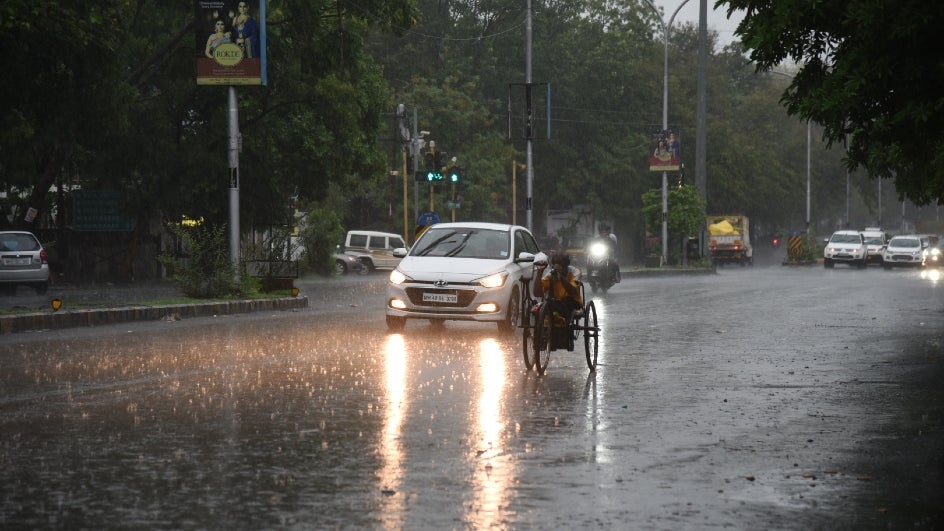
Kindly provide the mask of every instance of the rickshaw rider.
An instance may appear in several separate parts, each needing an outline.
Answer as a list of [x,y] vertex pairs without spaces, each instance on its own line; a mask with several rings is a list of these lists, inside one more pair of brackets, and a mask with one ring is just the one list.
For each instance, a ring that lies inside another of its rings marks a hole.
[[569,312],[566,323],[570,323],[575,314],[579,315],[583,310],[583,302],[579,285],[580,277],[580,270],[570,265],[570,258],[568,253],[559,251],[553,254],[550,261],[552,267],[548,268],[546,263],[536,263],[536,270],[541,281],[535,283],[534,288],[535,296],[540,299],[547,290],[552,289],[551,296],[562,301]]

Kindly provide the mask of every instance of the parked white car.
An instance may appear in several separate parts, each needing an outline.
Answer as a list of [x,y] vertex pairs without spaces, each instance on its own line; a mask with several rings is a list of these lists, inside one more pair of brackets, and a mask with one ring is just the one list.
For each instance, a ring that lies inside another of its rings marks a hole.
[[539,248],[533,236],[524,226],[470,222],[436,224],[425,230],[410,250],[398,249],[393,254],[404,258],[390,275],[386,292],[386,324],[391,331],[401,331],[408,319],[427,319],[434,323],[450,320],[459,320],[497,323],[499,330],[506,333],[515,330],[521,321],[524,311],[521,306],[522,290],[529,289],[535,261],[546,261],[547,257]]
[[824,251],[824,267],[829,268],[834,267],[835,263],[844,263],[861,268],[866,267],[868,250],[862,234],[854,230],[841,230],[833,233],[827,241]]
[[921,238],[916,235],[900,235],[894,237],[890,240],[883,253],[883,267],[888,270],[895,266],[925,267],[925,248],[922,244]]
[[17,284],[33,287],[38,295],[46,294],[49,285],[50,273],[47,254],[43,246],[32,233],[23,231],[2,231],[0,235],[0,288],[5,292],[15,292]]

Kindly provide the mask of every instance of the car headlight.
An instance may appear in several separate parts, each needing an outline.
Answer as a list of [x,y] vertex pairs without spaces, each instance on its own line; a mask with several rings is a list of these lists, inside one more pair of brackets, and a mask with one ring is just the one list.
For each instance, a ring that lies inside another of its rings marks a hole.
[[389,279],[390,283],[398,285],[408,280],[410,278],[397,269],[394,269],[390,274]]
[[940,255],[941,253],[940,249],[936,248],[935,248],[930,251],[930,255],[936,257]]
[[507,272],[502,272],[487,276],[483,278],[478,281],[483,287],[490,288],[496,288],[501,287],[504,283],[508,275]]

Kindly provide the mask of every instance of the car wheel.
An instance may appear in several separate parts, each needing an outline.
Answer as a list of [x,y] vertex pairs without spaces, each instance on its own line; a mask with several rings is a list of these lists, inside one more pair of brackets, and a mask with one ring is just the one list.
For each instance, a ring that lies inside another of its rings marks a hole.
[[348,268],[346,264],[341,260],[336,260],[335,269],[335,274],[341,276],[345,276],[348,272]]
[[34,285],[34,289],[35,289],[37,295],[44,295],[47,293],[48,289],[48,282],[44,282],[46,283],[42,283]]
[[520,296],[518,285],[513,287],[511,295],[506,306],[506,315],[504,319],[498,322],[498,328],[501,333],[509,334],[515,331],[519,326],[521,317]]
[[830,259],[824,259],[824,267],[827,268],[833,268],[834,266],[834,262]]
[[399,332],[403,330],[405,326],[406,318],[404,317],[395,316],[387,315],[385,319],[388,330],[392,332]]
[[362,267],[360,271],[360,275],[365,275],[371,272],[374,268],[371,260],[364,258],[360,259]]

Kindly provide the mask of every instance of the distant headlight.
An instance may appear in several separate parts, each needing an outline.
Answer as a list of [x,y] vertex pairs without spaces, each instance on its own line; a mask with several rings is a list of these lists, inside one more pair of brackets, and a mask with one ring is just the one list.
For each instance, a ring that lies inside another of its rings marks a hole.
[[938,256],[941,254],[941,250],[937,248],[933,248],[935,249],[931,249],[930,254],[933,256]]
[[490,288],[497,288],[503,286],[504,282],[507,277],[506,271],[501,273],[497,273],[483,278],[478,281],[483,287]]
[[400,284],[408,280],[408,277],[401,272],[397,269],[395,269],[390,273],[389,280],[392,284]]

